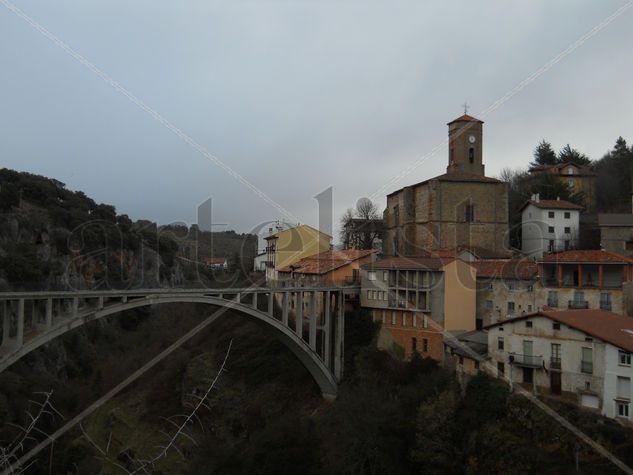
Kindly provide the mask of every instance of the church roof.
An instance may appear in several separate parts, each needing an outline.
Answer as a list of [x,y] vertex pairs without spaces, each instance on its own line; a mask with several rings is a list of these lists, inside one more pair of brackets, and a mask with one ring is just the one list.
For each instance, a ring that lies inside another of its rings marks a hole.
[[456,122],[473,122],[484,123],[484,122],[474,117],[467,114],[465,114],[455,119],[447,124],[448,125],[452,124]]
[[[457,182],[464,182],[495,183],[503,183],[503,182],[495,178],[474,174],[462,172],[450,172],[417,183],[409,186],[414,188],[432,181]],[[405,188],[402,188],[386,195],[391,196],[403,190]]]

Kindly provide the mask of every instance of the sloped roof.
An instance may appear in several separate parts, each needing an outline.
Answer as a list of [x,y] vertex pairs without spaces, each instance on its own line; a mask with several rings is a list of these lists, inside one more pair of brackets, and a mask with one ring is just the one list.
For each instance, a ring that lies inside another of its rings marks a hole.
[[633,263],[633,259],[622,255],[603,250],[570,250],[544,256],[539,262],[548,263],[624,263],[629,264]]
[[265,237],[266,240],[270,239],[277,238],[279,234],[296,231],[301,228],[307,229],[312,232],[316,234],[320,234],[331,239],[333,237],[307,224],[302,224],[304,225],[299,225],[294,227],[279,231],[275,233]]
[[481,175],[462,172],[453,171],[417,183],[397,190],[388,194],[387,196],[393,195],[409,187],[414,188],[423,185],[432,181],[450,182],[481,183],[505,183],[497,179]]
[[597,309],[584,309],[580,310],[545,310],[500,321],[486,327],[486,329],[529,318],[534,317],[542,316],[561,323],[612,344],[629,352],[633,352],[633,318],[620,315],[609,311]]
[[438,270],[454,260],[452,258],[426,257],[390,257],[379,260],[373,263],[364,265],[363,269],[375,269],[388,270],[392,269],[411,270]]
[[452,124],[456,122],[473,122],[484,123],[484,122],[474,117],[467,114],[465,114],[446,124],[448,125]]
[[[589,166],[585,165],[580,165],[570,161],[566,162],[552,165],[540,165],[532,167],[528,170],[531,172],[547,171],[550,170],[555,169],[562,175],[571,177],[576,176],[591,176],[595,174]],[[574,173],[573,175],[569,175],[564,173],[559,172],[563,169],[568,167],[571,166],[577,169],[579,173]]]
[[538,208],[543,209],[553,209],[576,210],[582,210],[583,207],[574,203],[564,200],[558,200],[529,200],[521,207],[521,211],[530,204]]
[[441,248],[429,253],[430,257],[438,257],[443,258],[450,257],[454,258],[463,252],[469,252],[478,259],[507,259],[511,257],[511,252],[507,251],[497,251],[474,245],[467,246],[466,244],[452,248]]
[[377,252],[376,250],[332,250],[326,251],[310,256],[304,258],[292,264],[279,269],[279,272],[292,272],[306,274],[325,274],[359,259],[368,256]]
[[507,279],[530,280],[535,278],[538,272],[538,267],[535,261],[521,259],[515,259],[511,260],[483,260],[470,263],[477,271],[477,278]]

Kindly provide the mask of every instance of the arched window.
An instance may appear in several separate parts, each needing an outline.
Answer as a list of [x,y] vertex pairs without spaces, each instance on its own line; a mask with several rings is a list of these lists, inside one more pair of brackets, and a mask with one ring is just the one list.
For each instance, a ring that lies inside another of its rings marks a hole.
[[474,149],[475,148],[471,147],[469,149],[469,160],[471,164],[474,163]]

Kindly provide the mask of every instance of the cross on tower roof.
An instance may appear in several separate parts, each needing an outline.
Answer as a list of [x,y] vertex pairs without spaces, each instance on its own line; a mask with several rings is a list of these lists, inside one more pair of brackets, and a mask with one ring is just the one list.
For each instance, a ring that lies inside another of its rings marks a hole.
[[468,111],[469,107],[467,102],[463,102],[465,103],[462,105],[464,109],[464,114],[468,114]]

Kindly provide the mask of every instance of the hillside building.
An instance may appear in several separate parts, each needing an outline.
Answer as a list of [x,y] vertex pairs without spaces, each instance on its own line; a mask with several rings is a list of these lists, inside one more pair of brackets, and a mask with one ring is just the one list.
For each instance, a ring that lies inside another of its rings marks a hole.
[[582,193],[585,201],[585,207],[588,212],[595,212],[595,181],[596,175],[589,166],[581,165],[569,162],[552,165],[543,165],[530,168],[530,172],[534,174],[539,173],[547,173],[553,175],[569,189],[571,193]]
[[548,253],[564,251],[577,248],[579,240],[579,223],[581,206],[564,200],[541,200],[538,194],[524,204],[521,210],[522,214],[522,252],[527,256],[539,258]]
[[485,176],[483,160],[483,122],[468,115],[464,115],[449,123],[449,163],[445,174],[403,188],[388,195],[386,209],[384,213],[385,233],[383,252],[386,257],[400,256],[409,257],[424,255],[425,251],[447,248],[478,246],[495,252],[505,252],[508,228],[508,199],[506,183]]
[[608,417],[631,423],[632,412],[630,406],[633,395],[631,384],[633,373],[631,365],[631,353],[633,349],[633,319],[602,310],[564,310],[560,311],[543,311],[498,322],[488,327],[488,354],[497,376],[536,392],[560,396],[587,408],[595,410]]
[[374,320],[382,323],[378,345],[386,349],[402,351],[402,357],[410,358],[413,352],[442,361],[444,332],[459,333],[475,330],[475,275],[473,267],[468,263],[457,259],[443,259],[436,257],[408,258],[399,257],[389,257],[364,266],[361,270],[361,306],[370,310]]

